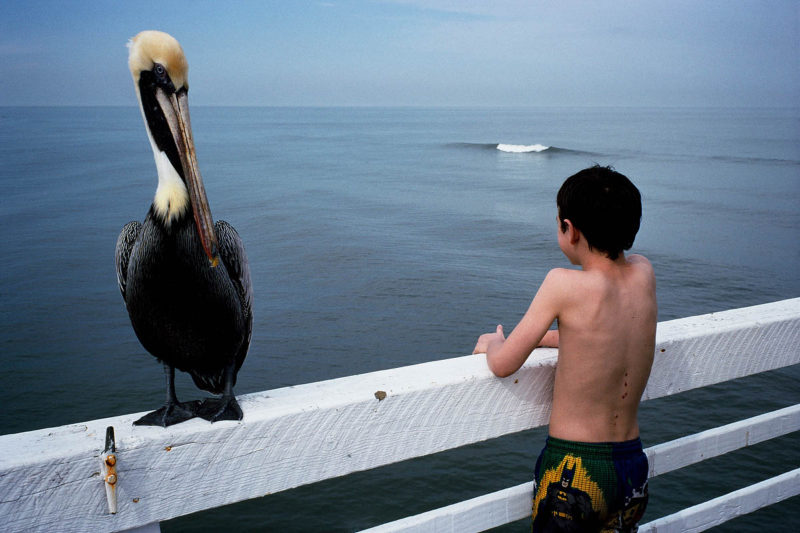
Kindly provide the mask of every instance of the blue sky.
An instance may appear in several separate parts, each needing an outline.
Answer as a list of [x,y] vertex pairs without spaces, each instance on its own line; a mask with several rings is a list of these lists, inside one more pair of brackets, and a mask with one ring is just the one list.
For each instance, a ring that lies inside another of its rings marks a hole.
[[800,101],[800,2],[775,0],[567,1],[299,1],[104,1],[57,2],[4,0],[0,8],[0,105],[135,105],[135,100],[127,63],[126,40],[145,28],[171,32],[182,44],[190,65],[191,105],[225,105],[596,106],[797,106]]

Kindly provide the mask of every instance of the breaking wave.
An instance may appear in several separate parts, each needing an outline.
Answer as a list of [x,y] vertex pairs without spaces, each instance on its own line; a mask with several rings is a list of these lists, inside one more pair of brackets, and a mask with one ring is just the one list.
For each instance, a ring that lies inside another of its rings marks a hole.
[[573,150],[540,144],[523,145],[521,144],[495,143],[451,143],[449,146],[461,148],[498,151],[511,154],[539,154],[546,155],[559,153],[564,154],[591,154],[588,152],[577,150]]
[[503,152],[514,153],[521,153],[542,152],[550,149],[551,147],[540,144],[527,145],[505,144],[497,144],[496,149]]

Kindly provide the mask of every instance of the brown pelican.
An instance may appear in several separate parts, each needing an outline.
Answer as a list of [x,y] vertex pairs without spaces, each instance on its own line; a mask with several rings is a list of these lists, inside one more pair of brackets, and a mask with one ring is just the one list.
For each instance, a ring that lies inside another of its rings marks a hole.
[[[196,158],[187,105],[187,63],[181,47],[174,38],[164,32],[144,31],[129,42],[129,65],[157,168],[158,184],[153,202],[143,222],[131,222],[124,226],[116,245],[116,269],[119,286],[135,332],[143,347],[163,363],[167,382],[166,405],[138,420],[133,424],[167,426],[198,416],[210,420],[241,420],[242,412],[233,393],[236,377],[248,351],[252,326],[252,292],[249,268],[242,242],[235,229],[224,221],[213,222]],[[190,373],[197,387],[222,397],[183,403],[177,401],[174,385],[174,368]]]

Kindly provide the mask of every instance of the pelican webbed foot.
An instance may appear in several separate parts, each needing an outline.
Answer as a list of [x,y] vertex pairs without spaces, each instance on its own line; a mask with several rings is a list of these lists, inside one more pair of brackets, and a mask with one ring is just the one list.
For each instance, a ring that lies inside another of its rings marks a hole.
[[152,412],[145,415],[133,423],[133,425],[157,426],[166,427],[197,417],[201,401],[194,400],[189,402],[169,402],[162,407]]
[[142,425],[166,427],[172,425],[197,417],[201,402],[197,400],[186,402],[179,402],[176,396],[174,382],[174,366],[165,363],[163,366],[166,382],[166,400],[164,406],[148,414],[133,422],[133,425]]
[[234,395],[224,395],[220,398],[208,398],[203,401],[197,411],[198,416],[213,423],[222,420],[241,420],[243,417],[243,413]]

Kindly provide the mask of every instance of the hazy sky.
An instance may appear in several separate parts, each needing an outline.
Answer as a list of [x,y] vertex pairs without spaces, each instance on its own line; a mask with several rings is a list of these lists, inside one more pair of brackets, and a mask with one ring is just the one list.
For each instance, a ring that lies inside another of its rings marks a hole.
[[190,64],[191,105],[496,105],[797,106],[800,101],[800,1],[681,0],[659,1],[468,1],[426,0],[390,1],[341,0],[317,1],[91,1],[61,2],[3,0],[0,4],[0,105],[135,105],[135,99],[127,64],[126,40],[143,29],[161,29],[180,40]]

